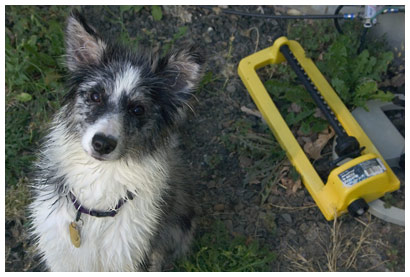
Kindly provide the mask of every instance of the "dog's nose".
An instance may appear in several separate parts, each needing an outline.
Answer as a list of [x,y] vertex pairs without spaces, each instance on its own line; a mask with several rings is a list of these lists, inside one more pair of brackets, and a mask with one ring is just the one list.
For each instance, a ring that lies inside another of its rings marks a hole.
[[95,134],[92,140],[92,145],[95,151],[102,155],[111,153],[116,147],[117,143],[116,139],[103,135],[105,134],[98,133],[96,134]]

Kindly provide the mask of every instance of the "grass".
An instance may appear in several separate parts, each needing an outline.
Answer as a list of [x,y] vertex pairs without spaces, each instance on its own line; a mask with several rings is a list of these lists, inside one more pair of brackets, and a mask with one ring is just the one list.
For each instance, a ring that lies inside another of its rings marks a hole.
[[227,231],[224,224],[220,221],[216,221],[210,230],[208,230],[201,236],[195,240],[192,254],[186,259],[179,262],[173,270],[177,271],[202,272],[259,272],[272,270],[272,264],[276,259],[276,255],[265,246],[261,246],[256,240],[250,240],[243,236],[232,237]]
[[6,127],[5,131],[6,137],[6,188],[15,186],[26,179],[29,169],[28,165],[36,158],[32,150],[38,147],[38,141],[51,114],[56,111],[60,104],[63,93],[62,79],[65,73],[60,59],[63,53],[63,32],[62,25],[67,9],[63,7],[52,7],[48,10],[32,6],[17,7],[13,6],[6,6],[6,13],[7,18],[5,43],[6,49]]
[[221,138],[225,146],[231,152],[235,152],[239,155],[239,159],[244,158],[250,159],[254,162],[249,166],[244,166],[247,173],[246,177],[243,182],[244,186],[260,183],[261,187],[260,195],[262,204],[267,200],[273,187],[277,185],[281,176],[280,169],[283,163],[286,158],[285,153],[280,147],[267,127],[261,124],[255,124],[246,117],[237,121],[225,130]]
[[318,271],[335,272],[342,271],[371,271],[382,264],[371,265],[363,265],[361,259],[372,254],[368,246],[376,243],[371,239],[372,231],[372,223],[370,214],[365,221],[365,222],[357,219],[358,223],[353,230],[346,229],[344,225],[347,216],[334,219],[333,224],[329,224],[327,229],[321,230],[317,240],[311,242],[314,246],[322,250],[321,256],[314,259],[307,259],[292,246],[290,244],[284,258],[290,262],[290,270],[315,272]]
[[[27,227],[28,223],[26,209],[30,201],[30,191],[28,187],[31,165],[35,158],[35,150],[39,145],[39,141],[53,113],[59,108],[63,94],[63,81],[65,73],[62,64],[61,57],[63,53],[63,25],[68,9],[62,6],[55,6],[47,8],[32,6],[6,6],[5,47],[6,72],[5,77],[5,98],[6,102],[5,113],[5,179],[6,183],[5,210],[7,234],[13,234],[12,238],[6,245],[6,265],[20,259],[22,254],[13,252],[12,248],[22,248],[30,254],[27,237]],[[32,259],[28,253],[23,263],[26,267],[31,264]]]

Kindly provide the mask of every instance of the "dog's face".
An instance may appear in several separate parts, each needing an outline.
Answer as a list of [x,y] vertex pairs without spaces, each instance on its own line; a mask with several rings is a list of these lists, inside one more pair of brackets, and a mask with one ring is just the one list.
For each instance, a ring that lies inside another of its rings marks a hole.
[[191,48],[175,51],[162,58],[156,58],[151,56],[134,53],[118,45],[113,45],[98,35],[93,27],[89,26],[78,12],[74,11],[69,17],[66,32],[66,63],[71,74],[69,82],[71,88],[67,97],[69,117],[71,128],[81,142],[84,151],[97,160],[116,160],[128,155],[140,155],[155,150],[158,146],[167,142],[171,130],[183,117],[192,91],[198,82],[201,74],[200,67],[203,61],[200,55]]

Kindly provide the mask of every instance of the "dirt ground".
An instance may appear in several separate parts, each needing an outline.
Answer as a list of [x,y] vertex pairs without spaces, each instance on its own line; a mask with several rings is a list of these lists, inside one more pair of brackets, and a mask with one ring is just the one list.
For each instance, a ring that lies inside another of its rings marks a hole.
[[[212,72],[214,79],[196,94],[197,100],[194,104],[195,113],[189,120],[183,131],[183,147],[189,168],[196,176],[192,185],[196,190],[197,212],[200,218],[199,232],[205,232],[208,226],[217,220],[221,220],[232,235],[239,234],[261,242],[278,255],[271,268],[272,271],[405,271],[405,228],[385,222],[369,214],[356,219],[346,215],[333,222],[327,222],[304,187],[289,195],[284,187],[277,187],[270,195],[265,203],[261,205],[260,184],[244,184],[246,168],[258,161],[249,158],[244,160],[238,153],[229,151],[221,138],[230,132],[232,124],[242,119],[252,122],[254,128],[259,128],[262,123],[260,119],[241,111],[241,107],[257,110],[237,73],[237,66],[240,60],[252,53],[272,45],[274,38],[280,31],[283,24],[272,20],[223,14],[197,7],[165,7],[162,20],[154,21],[149,10],[143,9],[136,14],[124,14],[124,23],[131,37],[137,37],[140,44],[153,48],[160,47],[170,41],[180,26],[188,26],[185,37],[197,44],[206,51],[207,61],[205,72]],[[36,270],[36,264],[28,254],[21,253],[26,244],[13,245],[13,237],[27,233],[21,230],[21,233],[10,234],[6,243],[11,244],[12,254],[7,256],[6,266],[8,271]],[[119,26],[104,20],[105,11],[94,7],[85,7],[84,12],[87,18],[102,31],[114,35],[121,31]],[[235,8],[243,11],[262,12],[255,7],[241,6]],[[273,7],[262,7],[265,13],[273,13]]]

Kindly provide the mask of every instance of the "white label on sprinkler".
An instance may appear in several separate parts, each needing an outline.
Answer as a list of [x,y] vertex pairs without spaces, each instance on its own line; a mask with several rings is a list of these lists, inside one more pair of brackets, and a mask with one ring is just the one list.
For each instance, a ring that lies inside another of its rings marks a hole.
[[344,171],[338,175],[344,186],[351,187],[356,184],[366,179],[371,177],[382,173],[386,171],[386,169],[381,160],[377,158],[368,160],[354,166]]

